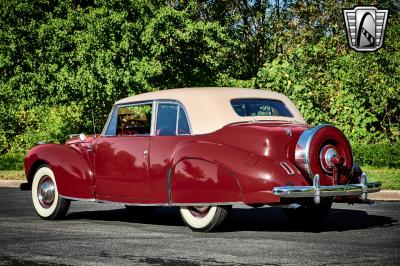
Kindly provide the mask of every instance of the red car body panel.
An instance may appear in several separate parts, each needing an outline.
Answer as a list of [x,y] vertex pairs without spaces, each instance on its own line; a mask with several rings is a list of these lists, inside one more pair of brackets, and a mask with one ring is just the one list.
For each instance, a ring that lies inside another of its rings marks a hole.
[[119,136],[117,137],[100,137],[95,140],[94,145],[94,162],[96,193],[96,198],[99,199],[125,202],[132,198],[149,197],[149,190],[148,154],[144,155],[144,151],[149,151],[150,136]]
[[[247,204],[264,203],[278,203],[280,199],[272,194],[272,189],[277,186],[293,185],[298,186],[309,185],[311,181],[303,176],[294,164],[294,151],[299,135],[309,126],[302,124],[293,124],[285,122],[268,122],[266,123],[246,123],[229,125],[215,132],[209,134],[190,136],[127,136],[109,137],[103,136],[91,137],[82,142],[77,138],[70,139],[65,145],[47,144],[39,145],[30,151],[25,160],[25,168],[28,176],[32,176],[33,166],[39,160],[49,165],[55,173],[60,194],[65,197],[83,199],[95,199],[99,201],[124,202],[130,204],[154,204],[158,205],[173,204],[242,202]],[[281,163],[290,169],[290,174]]]
[[87,199],[94,199],[94,177],[91,163],[84,150],[80,148],[87,143],[81,143],[78,147],[74,147],[55,144],[43,144],[35,147],[29,151],[25,158],[25,171],[29,182],[32,182],[32,179],[38,167],[43,164],[49,165],[57,178],[56,179],[57,186],[61,195],[72,198]]
[[216,163],[199,159],[182,159],[174,167],[171,178],[171,202],[174,204],[206,203],[233,202],[242,202],[242,192],[239,184],[230,171],[225,167]]

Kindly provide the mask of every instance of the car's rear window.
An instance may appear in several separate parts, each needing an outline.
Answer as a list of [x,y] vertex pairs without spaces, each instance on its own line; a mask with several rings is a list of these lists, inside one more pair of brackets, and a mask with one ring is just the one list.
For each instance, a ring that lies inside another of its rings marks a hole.
[[230,101],[233,108],[238,115],[242,117],[259,116],[274,116],[293,117],[293,115],[288,109],[284,103],[278,100],[270,99],[235,99]]

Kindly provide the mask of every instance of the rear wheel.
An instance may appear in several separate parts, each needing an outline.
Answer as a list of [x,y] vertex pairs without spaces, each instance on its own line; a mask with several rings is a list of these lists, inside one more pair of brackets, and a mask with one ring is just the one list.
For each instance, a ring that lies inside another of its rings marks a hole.
[[215,230],[220,226],[221,226],[228,216],[231,210],[232,206],[203,206],[199,207],[198,206],[194,207],[180,207],[180,213],[182,218],[186,225],[190,227],[194,231],[208,232]]
[[323,220],[329,214],[332,204],[332,199],[321,199],[320,204],[315,204],[313,200],[305,200],[304,202],[300,202],[301,206],[295,209],[283,209],[283,210],[290,220],[296,223],[304,225],[310,225],[317,224]]
[[32,199],[35,210],[41,218],[50,220],[63,218],[67,212],[70,205],[70,201],[62,198],[59,196],[58,191],[56,180],[53,172],[48,165],[41,165],[36,172],[33,178],[32,185]]

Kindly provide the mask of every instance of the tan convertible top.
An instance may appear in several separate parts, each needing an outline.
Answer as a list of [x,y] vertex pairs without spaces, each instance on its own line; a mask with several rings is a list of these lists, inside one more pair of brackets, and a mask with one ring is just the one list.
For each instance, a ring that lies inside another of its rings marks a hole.
[[[261,89],[228,88],[210,87],[202,88],[186,88],[162,90],[131,96],[117,101],[116,104],[122,104],[153,100],[172,100],[181,102],[186,110],[193,134],[206,134],[217,130],[228,124],[238,122],[242,122],[258,120],[275,120],[306,123],[304,119],[292,101],[288,99],[285,95],[278,93]],[[241,117],[234,110],[230,101],[233,99],[244,99],[247,98],[255,98],[274,99],[282,101],[291,112],[294,117],[270,116],[263,116]]]

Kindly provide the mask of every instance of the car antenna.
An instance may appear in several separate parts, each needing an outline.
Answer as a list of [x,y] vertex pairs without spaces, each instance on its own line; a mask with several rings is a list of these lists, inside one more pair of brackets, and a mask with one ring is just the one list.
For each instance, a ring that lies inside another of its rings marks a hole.
[[96,130],[95,126],[94,113],[92,108],[91,113],[92,117],[92,121],[93,129],[94,137],[96,137]]

